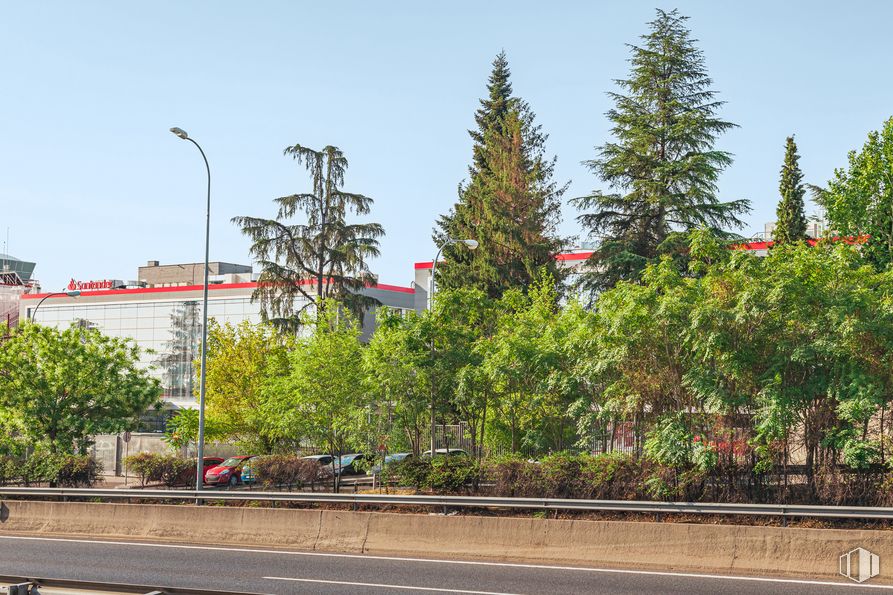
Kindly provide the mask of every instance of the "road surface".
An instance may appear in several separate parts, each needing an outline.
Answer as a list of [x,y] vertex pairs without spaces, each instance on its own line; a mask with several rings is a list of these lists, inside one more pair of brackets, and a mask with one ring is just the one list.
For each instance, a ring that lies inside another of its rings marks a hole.
[[268,549],[74,539],[8,536],[0,536],[0,574],[38,577],[268,593],[382,594],[386,593],[547,594],[615,593],[708,594],[724,593],[825,594],[891,591],[869,582],[859,585],[841,577],[841,582],[708,575],[502,563],[471,562]]

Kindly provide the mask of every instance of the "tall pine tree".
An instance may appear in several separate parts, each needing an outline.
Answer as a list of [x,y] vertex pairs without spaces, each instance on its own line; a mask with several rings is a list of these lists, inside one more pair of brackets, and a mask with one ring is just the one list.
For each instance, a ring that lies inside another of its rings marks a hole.
[[554,257],[562,248],[564,242],[557,236],[557,226],[560,220],[560,199],[566,188],[552,181],[555,159],[545,157],[546,135],[534,121],[535,115],[526,102],[512,95],[510,72],[505,54],[501,52],[494,61],[488,85],[488,93],[475,115],[477,130],[468,131],[474,143],[472,164],[469,168],[469,181],[459,186],[459,199],[449,214],[440,217],[433,235],[434,242],[440,247],[449,239],[476,239],[479,243],[478,249],[472,252],[463,245],[448,245],[443,252],[443,262],[437,266],[437,284],[442,288],[477,287],[496,298],[511,287],[527,287],[544,266],[557,278],[561,278]]
[[585,213],[577,218],[591,236],[599,240],[599,246],[589,261],[589,271],[582,279],[584,289],[599,291],[610,287],[620,280],[636,280],[647,263],[678,246],[678,235],[699,227],[709,228],[719,236],[730,236],[726,229],[742,226],[737,216],[750,210],[747,200],[720,202],[716,196],[718,175],[733,161],[730,153],[713,149],[717,136],[736,125],[716,117],[723,102],[716,100],[701,52],[685,25],[687,17],[659,10],[640,46],[631,45],[631,70],[628,78],[616,81],[622,92],[609,93],[616,106],[606,114],[613,124],[612,131],[615,140],[598,148],[598,158],[585,162],[601,181],[614,189],[614,193],[597,192],[571,201]]
[[773,238],[776,244],[790,243],[806,239],[807,221],[804,211],[804,202],[805,188],[803,182],[803,176],[798,163],[799,157],[794,137],[790,136],[786,140],[786,147],[784,161],[780,174],[780,190],[781,198],[777,207],[777,220]]

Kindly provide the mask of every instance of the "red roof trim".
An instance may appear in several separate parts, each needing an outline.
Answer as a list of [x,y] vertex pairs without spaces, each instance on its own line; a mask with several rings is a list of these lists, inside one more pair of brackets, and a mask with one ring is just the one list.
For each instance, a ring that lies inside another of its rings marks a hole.
[[[189,285],[186,286],[135,288],[82,292],[79,296],[88,297],[115,295],[113,296],[141,294],[186,292],[203,290],[203,285]],[[245,282],[247,283],[209,284],[209,290],[246,289],[257,287],[257,282]],[[415,289],[383,284],[373,284],[370,288],[403,293],[415,293]],[[28,294],[21,295],[22,299],[40,299],[53,294],[52,293]],[[65,294],[53,297],[65,298]],[[313,283],[309,279],[306,283]]]
[[423,262],[416,262],[413,267],[417,270],[424,269],[431,269],[433,266],[433,261],[427,261]]
[[563,253],[556,255],[555,259],[559,261],[569,261],[586,260],[591,257],[594,253],[594,251],[588,251],[584,252]]
[[[746,242],[729,245],[730,249],[737,250],[766,250],[772,247],[776,243],[773,241],[758,241],[756,242]],[[833,242],[843,242],[852,245],[865,243],[869,238],[868,234],[867,235],[853,236],[842,237],[836,236],[829,239]],[[813,246],[817,245],[819,240],[811,238],[806,240],[809,246]]]

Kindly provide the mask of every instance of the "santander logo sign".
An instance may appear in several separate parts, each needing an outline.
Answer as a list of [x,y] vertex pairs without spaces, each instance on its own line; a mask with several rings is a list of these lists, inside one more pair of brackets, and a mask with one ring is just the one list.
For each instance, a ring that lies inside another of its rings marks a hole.
[[110,290],[114,288],[114,282],[111,280],[87,281],[78,281],[72,278],[66,288],[70,291]]

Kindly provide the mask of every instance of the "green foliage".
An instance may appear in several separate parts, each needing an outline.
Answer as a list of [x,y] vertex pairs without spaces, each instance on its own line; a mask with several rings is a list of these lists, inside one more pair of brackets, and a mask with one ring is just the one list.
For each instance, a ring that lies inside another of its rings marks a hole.
[[802,181],[803,175],[799,166],[799,157],[793,136],[787,138],[784,162],[782,167],[779,187],[781,198],[777,208],[777,220],[773,238],[777,245],[806,239],[807,222],[804,210],[804,202],[805,188]]
[[413,486],[419,489],[449,493],[461,491],[468,488],[472,483],[476,482],[480,474],[478,462],[467,456],[436,456],[432,457],[411,457],[397,464],[394,471],[400,479],[400,485]]
[[34,453],[27,459],[9,456],[0,456],[0,485],[20,484],[25,486],[47,484],[57,487],[92,487],[102,481],[102,465],[91,456],[85,455],[59,454],[39,451]]
[[879,270],[885,270],[893,259],[893,181],[890,176],[893,169],[893,116],[883,123],[880,131],[871,132],[861,151],[851,151],[848,155],[848,167],[836,169],[826,189],[816,189],[816,201],[824,207],[830,227],[837,235],[847,237],[860,237],[865,240],[863,251],[864,257]]
[[672,230],[688,231],[700,227],[710,228],[716,235],[728,235],[726,229],[742,226],[737,216],[750,210],[746,200],[722,202],[717,199],[717,181],[721,172],[733,162],[730,153],[713,149],[716,138],[735,125],[716,117],[722,102],[716,100],[702,55],[685,24],[687,17],[658,9],[656,19],[649,24],[650,32],[642,37],[642,46],[631,46],[631,71],[628,78],[617,81],[622,91],[609,94],[616,106],[606,114],[613,124],[612,132],[616,140],[600,146],[598,157],[586,163],[600,180],[616,190],[612,193],[598,191],[573,201],[580,210],[591,210],[578,218],[585,230],[600,239],[600,244],[590,260],[590,269],[584,279],[584,288],[597,291],[612,287],[620,280],[637,280],[647,264],[679,248]]
[[[378,302],[359,291],[376,281],[367,268],[368,259],[379,256],[378,239],[385,234],[382,225],[375,223],[348,223],[348,215],[367,215],[374,200],[361,194],[347,192],[342,189],[348,162],[341,150],[333,146],[327,146],[318,151],[296,144],[285,149],[283,154],[292,156],[299,164],[304,164],[311,177],[312,190],[275,199],[279,209],[276,218],[236,217],[232,219],[252,241],[251,254],[262,267],[254,297],[261,305],[262,318],[280,328],[295,330],[301,322],[301,312],[332,299],[346,306],[357,314]],[[304,220],[296,224],[290,220],[302,212]]]
[[595,499],[634,499],[643,497],[642,483],[647,472],[647,463],[636,460],[629,455],[614,453],[595,455],[558,453],[544,458],[539,462],[525,460],[516,456],[499,457],[486,461],[485,476],[494,483],[494,493],[501,496],[522,497]]
[[151,483],[160,483],[169,488],[180,486],[189,486],[195,483],[196,460],[168,454],[144,452],[126,457],[123,462],[127,469],[128,473],[134,473],[139,477],[142,488]]
[[84,452],[90,436],[102,433],[114,433],[127,429],[134,419],[157,402],[161,394],[159,382],[138,366],[139,349],[125,340],[104,336],[97,330],[74,326],[63,331],[30,323],[18,327],[8,339],[0,343],[0,410],[7,410],[6,415],[17,420],[19,431],[35,443],[46,444],[52,452],[69,452],[74,448]]
[[313,443],[336,455],[344,454],[352,448],[362,448],[368,435],[369,397],[366,391],[359,323],[348,311],[341,310],[335,301],[322,304],[313,332],[310,336],[297,340],[294,350],[289,353],[289,373],[271,385],[269,411],[274,418],[276,437],[284,438],[298,436],[309,438]]
[[518,291],[507,292],[495,306],[498,316],[493,336],[478,344],[478,351],[482,356],[482,370],[487,376],[496,414],[490,419],[494,439],[502,439],[512,452],[523,449],[535,452],[561,451],[574,443],[574,421],[569,415],[570,404],[578,394],[579,386],[574,374],[575,363],[581,355],[567,349],[570,337],[582,321],[582,312],[572,304],[563,310],[559,309],[555,280],[544,270],[540,278],[531,286],[527,296]]
[[426,315],[411,313],[406,316],[381,308],[377,313],[378,328],[363,352],[363,365],[367,389],[374,402],[375,424],[373,429],[379,442],[383,442],[391,452],[406,449],[417,455],[422,451],[422,432],[428,426],[429,400],[431,390],[429,361],[431,357],[431,350],[425,339]]
[[444,262],[437,267],[437,285],[445,289],[471,287],[482,290],[494,299],[511,288],[524,289],[534,280],[540,268],[547,267],[555,278],[562,274],[554,258],[564,242],[557,234],[562,196],[567,186],[559,187],[553,180],[555,158],[546,158],[545,144],[547,137],[534,122],[535,115],[525,101],[511,95],[510,73],[505,53],[500,53],[494,62],[488,85],[488,98],[482,100],[475,117],[478,128],[470,133],[474,141],[470,180],[459,187],[459,199],[450,213],[439,218],[434,235],[435,244],[441,246],[449,239],[476,239],[480,246],[472,252],[460,243],[444,247]]
[[[294,347],[294,336],[278,333],[271,325],[255,324],[245,321],[236,326],[229,324],[220,325],[212,320],[209,324],[206,402],[206,437],[210,439],[227,439],[235,442],[246,451],[266,453],[293,448],[295,444],[293,440],[277,436],[275,416],[270,413],[271,401],[271,384],[288,373],[289,353]],[[192,442],[197,429],[197,418],[186,434]],[[196,360],[196,375],[198,375],[200,362]],[[188,418],[183,423],[191,424],[193,420]]]

